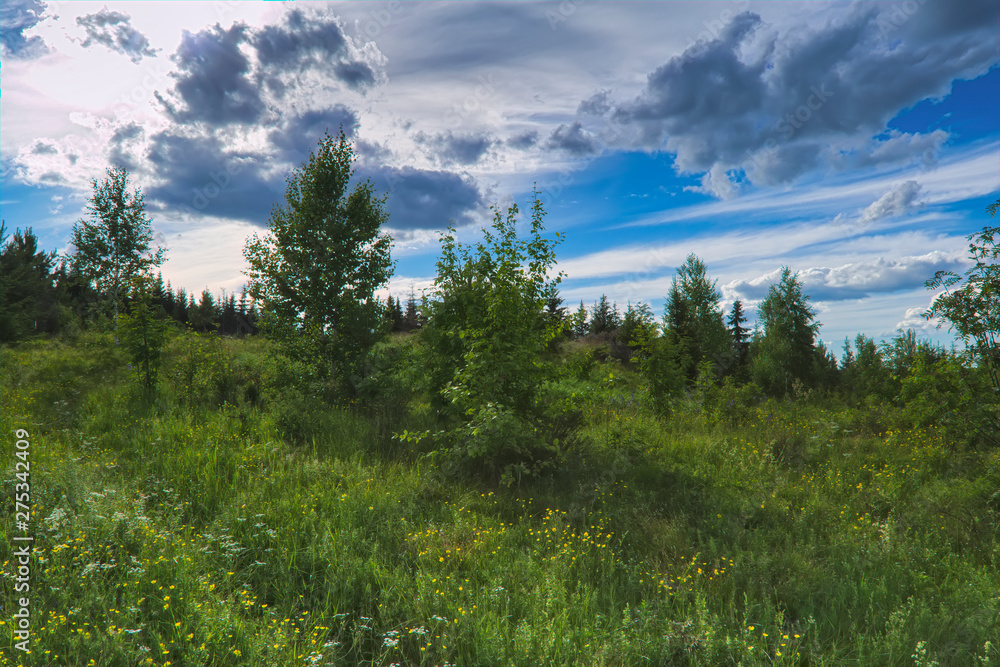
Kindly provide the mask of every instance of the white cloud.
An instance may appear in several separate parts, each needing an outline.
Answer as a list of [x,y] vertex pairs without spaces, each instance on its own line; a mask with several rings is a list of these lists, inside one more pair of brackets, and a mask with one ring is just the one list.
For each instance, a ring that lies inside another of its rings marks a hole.
[[908,180],[889,191],[865,209],[862,215],[862,224],[868,224],[886,217],[903,215],[915,206],[915,200],[921,188],[920,184],[913,180]]

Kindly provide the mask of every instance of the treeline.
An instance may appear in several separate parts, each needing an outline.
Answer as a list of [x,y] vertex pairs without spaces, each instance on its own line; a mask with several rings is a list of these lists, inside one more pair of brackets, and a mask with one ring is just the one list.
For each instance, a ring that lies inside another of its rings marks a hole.
[[[94,187],[86,218],[73,227],[72,251],[63,258],[39,251],[31,230],[15,233],[0,255],[0,309],[3,342],[98,321],[120,332],[146,387],[154,390],[165,323],[171,321],[198,331],[242,336],[260,331],[283,346],[288,356],[310,368],[320,394],[331,400],[392,402],[400,385],[425,393],[434,412],[430,429],[398,435],[403,442],[427,442],[449,462],[511,474],[531,473],[552,462],[565,443],[565,400],[550,395],[560,371],[559,348],[569,339],[591,338],[590,357],[604,356],[635,367],[643,377],[654,409],[665,417],[691,394],[729,405],[815,392],[840,392],[865,402],[899,399],[926,405],[922,419],[927,422],[957,414],[996,445],[1000,424],[997,412],[1000,323],[1000,228],[988,228],[969,237],[973,266],[964,276],[943,272],[928,279],[928,288],[946,287],[926,315],[944,319],[967,344],[961,353],[919,342],[911,330],[880,346],[862,334],[845,343],[841,362],[816,338],[820,324],[798,277],[787,266],[757,308],[757,322],[750,328],[741,300],[724,313],[721,292],[701,259],[691,254],[679,268],[665,298],[664,316],[657,322],[648,303],[627,304],[624,313],[604,295],[589,309],[583,303],[571,313],[560,296],[555,250],[564,236],[544,237],[544,210],[537,190],[532,201],[529,235],[518,236],[519,208],[493,208],[493,223],[476,245],[460,244],[451,225],[442,236],[435,281],[418,302],[412,288],[405,309],[399,297],[378,298],[394,271],[385,202],[367,180],[346,193],[353,174],[354,149],[342,131],[337,139],[325,134],[306,162],[289,175],[284,205],[274,206],[266,233],[249,237],[245,246],[248,283],[240,297],[202,293],[200,302],[153,275],[166,251],[151,248],[152,234],[141,191],[128,189],[128,172],[115,166]],[[382,345],[388,332],[419,330],[409,354]]]
[[[54,252],[46,252],[39,249],[38,240],[31,227],[8,234],[4,223],[0,223],[0,343],[13,343],[38,335],[53,335],[103,323],[110,325],[109,295],[100,293],[81,274],[72,257],[61,258]],[[244,291],[238,296],[224,293],[217,299],[208,291],[203,291],[199,300],[181,288],[174,291],[169,281],[165,284],[159,271],[150,284],[151,302],[164,319],[200,333],[215,332],[223,335],[242,336],[256,333],[258,314],[256,307]],[[132,295],[124,295],[122,304],[127,314],[132,301]]]
[[576,340],[594,343],[597,357],[638,364],[678,393],[702,383],[729,380],[735,384],[756,383],[766,395],[782,396],[794,390],[841,388],[856,393],[886,395],[886,378],[905,375],[919,357],[933,363],[959,354],[927,341],[919,341],[913,329],[898,333],[893,339],[880,343],[862,333],[844,341],[840,362],[816,336],[819,324],[797,277],[785,266],[781,278],[758,308],[759,320],[750,328],[742,300],[736,299],[726,314],[716,282],[707,277],[705,263],[692,253],[679,269],[665,300],[665,314],[658,323],[648,303],[627,304],[624,312],[604,294],[588,309],[584,302],[570,314],[557,293],[547,299],[543,317],[557,321],[560,332],[558,340]]

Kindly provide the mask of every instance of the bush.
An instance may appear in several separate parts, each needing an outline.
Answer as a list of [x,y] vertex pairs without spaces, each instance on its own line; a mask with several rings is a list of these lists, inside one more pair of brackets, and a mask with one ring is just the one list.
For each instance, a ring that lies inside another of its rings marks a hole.
[[637,341],[639,350],[631,360],[639,366],[641,374],[647,383],[655,412],[663,417],[670,414],[673,401],[683,395],[685,384],[685,371],[689,358],[675,336],[670,332],[657,338],[641,331]]
[[711,423],[721,423],[733,426],[743,426],[752,422],[757,412],[757,408],[764,399],[763,390],[753,382],[740,386],[730,377],[726,377],[720,385],[715,385],[707,390],[703,404],[703,409],[707,419]]
[[952,357],[935,360],[925,355],[919,355],[915,361],[908,376],[903,379],[899,398],[902,405],[896,419],[898,427],[916,429],[934,426],[944,429],[948,439],[956,443],[971,444],[978,442],[998,444],[995,424],[997,408],[996,403],[990,400],[992,393],[988,379],[979,369],[963,367],[959,359]]
[[434,439],[448,455],[487,471],[499,467],[518,474],[536,469],[537,453],[549,450],[538,438],[539,411],[536,393],[551,371],[541,360],[551,340],[560,334],[561,323],[543,316],[545,303],[562,276],[551,279],[548,274],[555,263],[554,246],[560,241],[542,238],[544,211],[536,191],[532,212],[530,239],[517,238],[517,204],[510,206],[505,217],[496,206],[492,231],[484,229],[484,241],[473,247],[459,245],[453,228],[443,236],[435,288],[435,301],[424,304],[431,316],[420,334],[428,350],[431,401],[441,428]]

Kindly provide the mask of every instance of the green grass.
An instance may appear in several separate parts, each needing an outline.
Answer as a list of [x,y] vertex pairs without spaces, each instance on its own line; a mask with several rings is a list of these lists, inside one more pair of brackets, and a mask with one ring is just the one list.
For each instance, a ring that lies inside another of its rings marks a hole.
[[[95,666],[492,665],[1000,665],[1000,461],[996,450],[969,450],[951,443],[939,429],[891,429],[883,407],[858,408],[820,397],[739,406],[705,416],[693,397],[667,420],[654,416],[639,378],[616,365],[567,363],[564,375],[544,392],[578,420],[563,461],[548,475],[510,487],[444,475],[418,453],[387,437],[394,430],[426,428],[425,397],[413,396],[408,411],[329,406],[321,387],[264,340],[222,341],[177,334],[167,348],[158,392],[144,395],[109,336],[85,332],[74,345],[47,340],[0,351],[0,433],[4,433],[0,559],[3,564],[0,664]],[[14,430],[30,431],[32,525],[31,656],[13,649],[14,549]]]

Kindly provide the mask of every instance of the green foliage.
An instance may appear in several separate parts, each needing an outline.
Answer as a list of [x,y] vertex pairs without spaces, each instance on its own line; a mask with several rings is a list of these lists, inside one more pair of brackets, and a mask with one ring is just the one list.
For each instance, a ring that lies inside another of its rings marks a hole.
[[751,423],[756,416],[756,408],[764,401],[764,392],[754,383],[739,384],[729,375],[720,383],[709,388],[703,402],[703,410],[710,424],[724,424],[734,428]]
[[633,304],[629,303],[621,323],[614,335],[612,351],[612,356],[621,361],[629,362],[634,352],[639,347],[640,342],[656,336],[660,333],[649,305],[644,303]]
[[196,331],[200,333],[205,333],[210,332],[216,329],[218,325],[219,315],[219,310],[216,305],[213,297],[208,290],[204,290],[201,295],[201,298],[197,306],[189,310],[188,317],[190,326]]
[[[1000,227],[984,227],[982,231],[969,236],[969,257],[973,264],[963,277],[949,271],[938,271],[933,278],[925,283],[928,289],[945,289],[944,293],[937,296],[925,315],[929,320],[936,317],[945,319],[962,339],[973,343],[973,352],[981,365],[986,369],[994,392],[1000,397],[1000,262]],[[996,415],[995,425],[1000,431],[1000,415]],[[990,208],[991,215],[995,215],[997,208],[996,202]]]
[[935,427],[943,429],[950,441],[964,445],[980,441],[995,445],[1000,444],[993,420],[998,408],[992,396],[986,374],[980,369],[966,368],[954,357],[935,359],[929,355],[917,355],[909,374],[902,379],[899,400],[902,406],[897,418],[898,427],[914,429]]
[[727,324],[727,328],[731,338],[731,347],[728,355],[719,360],[723,367],[721,370],[727,375],[733,376],[740,381],[748,380],[747,364],[750,346],[750,332],[746,327],[746,319],[741,299],[736,299],[733,304]]
[[898,393],[899,385],[894,379],[892,371],[883,360],[882,353],[873,339],[859,333],[852,349],[850,341],[845,340],[845,353],[841,366],[843,386],[852,393],[876,402],[890,399]]
[[687,349],[673,331],[667,331],[661,336],[655,335],[655,330],[639,328],[635,340],[638,347],[637,354],[632,357],[632,362],[637,365],[640,373],[646,381],[655,411],[658,415],[667,416],[671,413],[672,402],[683,395],[686,381],[686,369],[690,362]]
[[249,292],[262,309],[262,321],[273,335],[288,340],[310,338],[304,348],[318,354],[346,390],[352,389],[352,376],[357,375],[367,351],[388,331],[383,305],[374,293],[389,280],[393,265],[390,259],[391,238],[380,230],[387,221],[383,198],[377,198],[370,180],[360,183],[348,194],[348,186],[353,173],[354,150],[342,130],[336,140],[325,134],[315,151],[311,151],[307,161],[289,176],[284,205],[273,208],[266,236],[252,235],[243,251],[248,263]]
[[66,319],[61,310],[54,281],[56,274],[54,269],[55,253],[46,253],[38,249],[38,240],[30,227],[24,231],[16,230],[12,238],[7,242],[5,225],[0,220],[0,324],[0,343],[18,341],[40,333],[52,333],[59,329],[60,322]]
[[152,304],[151,281],[147,276],[138,276],[133,278],[128,313],[120,317],[119,330],[121,343],[130,356],[133,365],[142,385],[149,391],[155,388],[161,361],[161,351],[166,340],[167,324]]
[[802,292],[802,285],[788,267],[783,267],[780,282],[771,286],[767,296],[758,308],[758,315],[763,327],[763,334],[753,341],[751,348],[751,375],[754,381],[770,394],[783,395],[789,391],[796,380],[807,386],[812,385],[816,349],[814,344],[819,325],[815,320],[815,313],[809,306],[809,297]]
[[574,338],[580,338],[587,334],[588,330],[588,314],[585,305],[581,299],[579,307],[571,317],[571,331]]
[[697,378],[699,364],[705,360],[716,362],[728,357],[730,350],[730,336],[724,322],[720,305],[721,293],[717,287],[717,280],[708,280],[706,264],[692,253],[678,269],[667,298],[664,319],[665,328],[672,332],[678,341],[685,349],[687,359],[684,371],[688,381],[692,382]]
[[[31,627],[53,665],[134,664],[286,667],[316,664],[379,665],[662,665],[827,666],[943,664],[958,667],[998,664],[1000,460],[996,450],[957,447],[944,426],[858,430],[882,409],[814,395],[765,400],[728,379],[707,389],[704,414],[681,400],[667,421],[652,414],[639,377],[617,363],[576,368],[585,346],[575,342],[558,378],[542,383],[535,396],[544,420],[560,420],[573,449],[545,479],[523,478],[518,490],[442,476],[433,466],[379,448],[375,414],[326,407],[310,367],[288,360],[263,338],[223,339],[179,331],[165,351],[165,368],[175,369],[196,346],[221,359],[235,386],[234,402],[178,401],[190,378],[164,370],[156,402],[139,400],[125,381],[123,350],[106,334],[84,331],[75,345],[48,339],[0,349],[0,431],[30,430],[34,551],[44,585],[32,586],[33,608],[64,610]],[[373,379],[384,369],[403,383],[420,374],[421,342],[402,335],[375,346]],[[957,373],[957,392],[975,392],[987,381],[980,368]],[[500,412],[486,427],[491,438],[526,427]],[[12,513],[17,480],[12,465],[0,479],[0,496]],[[254,409],[241,395],[255,382],[260,394]],[[9,643],[0,648],[0,664],[16,660]],[[13,525],[0,526],[0,544],[10,544]],[[408,399],[420,411],[427,397],[419,392]],[[1,595],[12,596],[14,580],[4,578]]]
[[562,275],[551,278],[547,274],[556,261],[554,249],[561,237],[552,240],[542,237],[544,210],[535,191],[529,239],[519,238],[516,231],[518,207],[513,203],[504,215],[495,205],[492,230],[483,230],[483,240],[474,247],[459,245],[453,227],[441,237],[442,249],[434,290],[434,300],[424,304],[430,315],[422,334],[429,351],[431,400],[443,429],[438,436],[450,457],[472,461],[494,471],[535,464],[540,446],[532,420],[538,415],[535,394],[548,373],[539,360],[549,342],[561,331],[561,323],[543,316],[544,304]]
[[621,324],[620,315],[615,304],[611,304],[606,295],[602,294],[600,298],[595,304],[592,310],[588,329],[588,333],[592,335],[598,335],[615,331]]
[[124,167],[108,167],[106,178],[102,181],[92,180],[93,192],[88,204],[89,220],[82,219],[74,225],[70,243],[75,249],[68,259],[86,282],[94,285],[99,293],[112,302],[116,328],[120,302],[135,276],[145,274],[153,267],[162,264],[166,250],[161,247],[152,252],[150,246],[153,239],[151,221],[145,212],[144,197],[140,188],[131,193],[128,188],[128,172]]
[[176,339],[172,351],[173,361],[170,370],[177,388],[176,392],[183,404],[190,407],[217,406],[237,403],[239,395],[231,357],[227,354],[222,341],[216,336],[193,333]]

